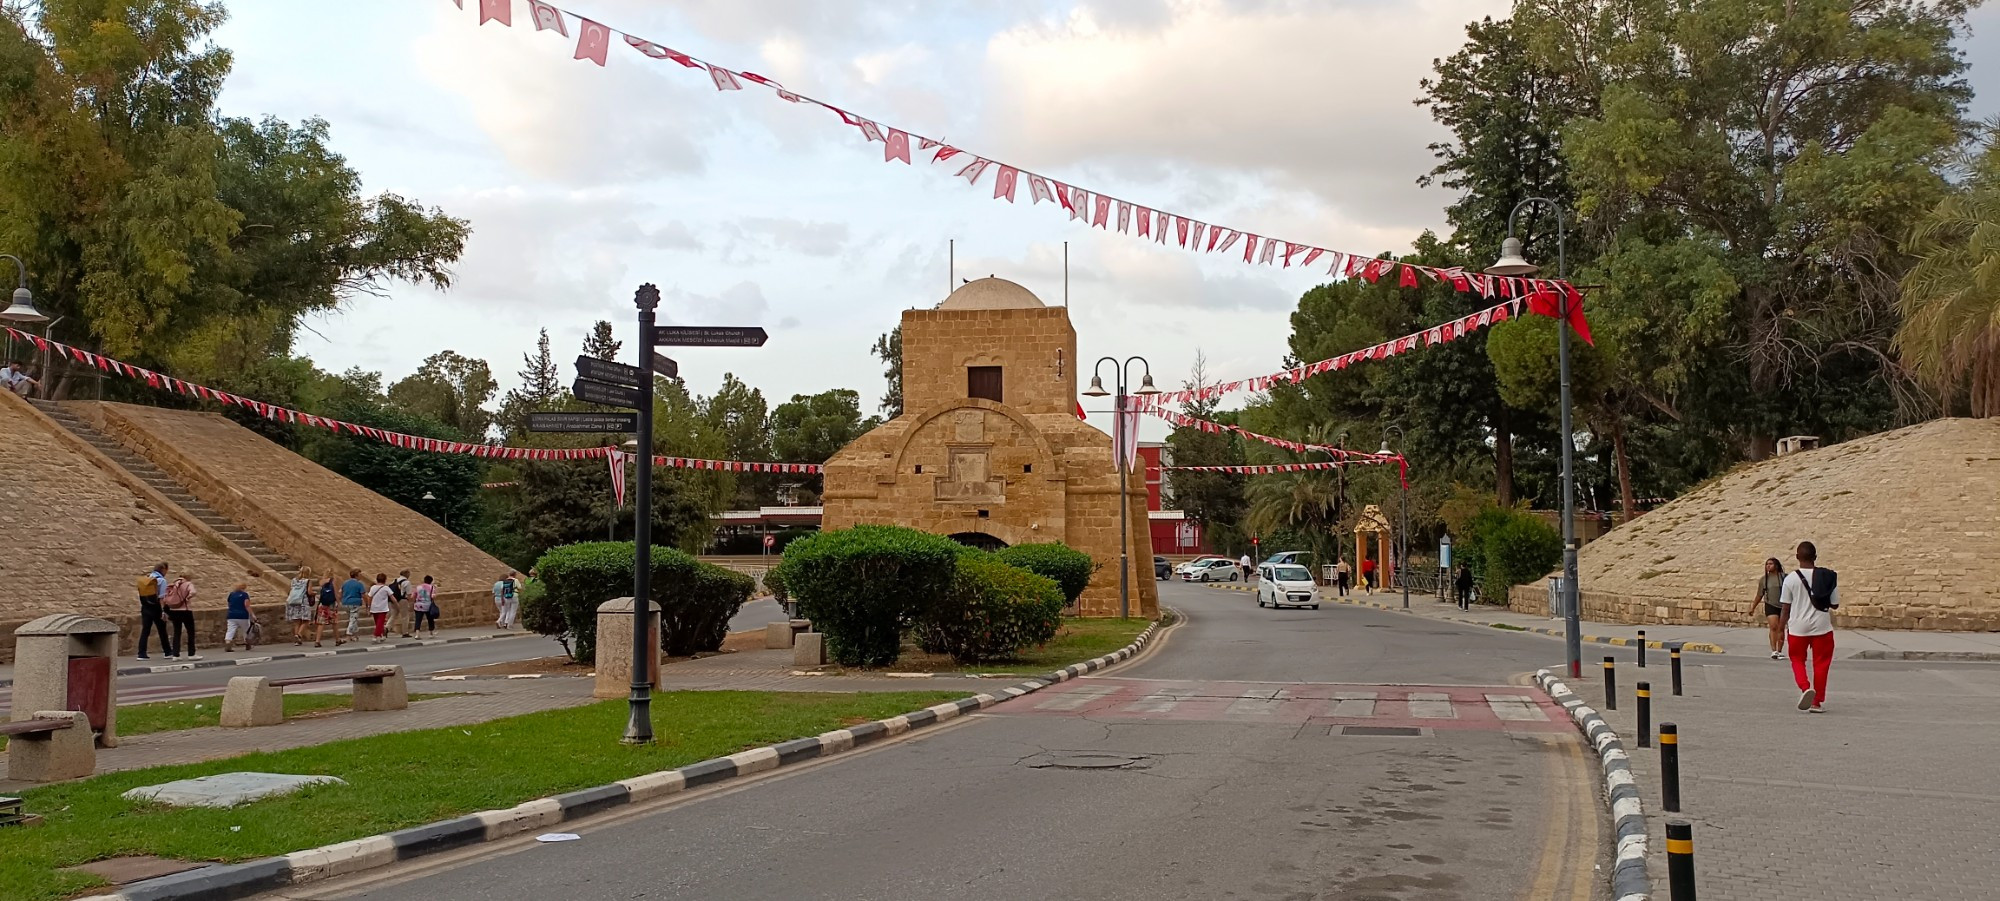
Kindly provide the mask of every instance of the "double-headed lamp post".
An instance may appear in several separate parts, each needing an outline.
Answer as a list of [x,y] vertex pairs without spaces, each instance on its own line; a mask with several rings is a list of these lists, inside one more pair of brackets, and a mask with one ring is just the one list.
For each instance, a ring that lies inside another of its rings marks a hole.
[[[1397,579],[1401,588],[1403,608],[1408,609],[1410,605],[1408,578],[1410,568],[1408,562],[1409,535],[1408,486],[1406,480],[1399,478],[1400,490],[1399,507],[1401,518],[1401,528],[1398,533],[1396,569]],[[1383,427],[1383,437],[1379,453],[1383,455],[1393,454],[1388,436],[1392,431],[1400,444],[1405,437],[1402,429],[1394,424]]]
[[[1121,362],[1114,357],[1106,356],[1097,361],[1089,388],[1083,392],[1084,396],[1095,397],[1114,396],[1114,462],[1119,476],[1120,554],[1119,589],[1121,619],[1130,616],[1129,585],[1129,501],[1127,491],[1127,473],[1134,461],[1124,458],[1127,445],[1127,414],[1130,393],[1145,396],[1160,394],[1150,374],[1150,364],[1143,357],[1133,356]],[[1128,393],[1130,368],[1135,361],[1143,367],[1143,376],[1138,389]],[[1114,392],[1107,392],[1102,381],[1102,366],[1108,362],[1113,365]]]
[[[1566,657],[1571,678],[1581,678],[1579,590],[1577,584],[1578,554],[1574,521],[1574,487],[1571,382],[1571,340],[1569,318],[1572,295],[1567,291],[1559,291],[1561,298],[1557,317],[1560,394],[1561,488],[1562,493],[1563,573],[1561,589],[1564,610]],[[1534,275],[1540,267],[1524,258],[1522,242],[1515,235],[1516,219],[1522,210],[1534,204],[1546,205],[1555,214],[1557,229],[1557,279],[1565,278],[1566,225],[1561,204],[1548,198],[1532,197],[1520,201],[1508,215],[1508,235],[1503,242],[1500,259],[1484,270],[1488,274],[1513,277]]]

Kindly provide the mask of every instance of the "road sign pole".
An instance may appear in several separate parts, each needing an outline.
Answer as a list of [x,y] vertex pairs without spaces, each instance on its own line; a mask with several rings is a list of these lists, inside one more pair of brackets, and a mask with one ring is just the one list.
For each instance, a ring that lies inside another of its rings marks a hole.
[[[635,535],[634,609],[629,721],[623,741],[628,744],[650,744],[655,739],[650,715],[650,666],[653,638],[648,627],[650,608],[650,582],[653,433],[653,379],[647,376],[639,390],[641,402],[638,411]],[[639,344],[638,359],[650,361],[654,346],[654,329],[659,293],[654,284],[646,283],[635,292],[635,303],[638,309]]]

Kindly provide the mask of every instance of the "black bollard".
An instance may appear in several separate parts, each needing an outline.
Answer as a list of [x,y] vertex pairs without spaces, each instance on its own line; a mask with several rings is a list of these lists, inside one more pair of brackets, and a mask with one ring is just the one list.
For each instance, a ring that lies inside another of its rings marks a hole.
[[1683,696],[1682,667],[1682,651],[1677,645],[1670,649],[1670,662],[1672,695],[1677,696]]
[[1615,662],[1613,656],[1604,656],[1603,661],[1604,687],[1604,700],[1606,709],[1616,711],[1616,691]]
[[1647,663],[1646,656],[1647,646],[1644,630],[1638,630],[1637,635],[1637,665],[1642,668],[1646,667]]
[[1637,707],[1637,745],[1641,748],[1651,747],[1650,684],[1646,681],[1639,681],[1636,685]]
[[1696,901],[1691,823],[1670,820],[1666,826],[1666,836],[1670,893],[1670,901]]
[[1662,722],[1659,729],[1660,759],[1662,782],[1662,809],[1667,812],[1680,812],[1680,787],[1677,724]]

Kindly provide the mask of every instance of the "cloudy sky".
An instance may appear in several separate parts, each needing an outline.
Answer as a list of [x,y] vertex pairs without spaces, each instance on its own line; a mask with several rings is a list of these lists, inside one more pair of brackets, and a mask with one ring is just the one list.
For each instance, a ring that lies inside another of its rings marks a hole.
[[[990,174],[976,189],[953,177],[960,164],[902,166],[825,110],[784,103],[760,88],[720,93],[702,72],[642,56],[614,38],[607,68],[571,60],[576,41],[532,29],[526,0],[513,0],[515,27],[477,26],[476,0],[352,0],[318,4],[237,0],[218,40],[236,55],[222,103],[228,115],[329,119],[334,141],[374,191],[396,191],[470,220],[474,231],[449,292],[405,285],[313,323],[299,348],[331,371],[358,365],[398,379],[440,348],[487,359],[505,389],[544,327],[566,369],[593,320],[613,320],[632,363],[633,288],[650,280],[663,289],[663,323],[765,326],[772,335],[762,350],[675,350],[691,390],[710,393],[729,370],[776,401],[837,386],[858,389],[870,408],[884,387],[869,345],[907,308],[936,304],[949,284],[947,240],[956,240],[956,275],[1010,277],[1053,304],[1063,302],[1063,242],[1069,242],[1068,296],[1083,358],[1145,354],[1165,388],[1184,379],[1198,351],[1224,379],[1280,368],[1293,301],[1324,272],[1247,266],[1075,225],[1047,205],[993,201]],[[1468,20],[1506,13],[1506,0],[677,0],[567,0],[558,6],[737,71],[753,71],[856,113],[1140,203],[1291,240],[1362,254],[1404,249],[1423,228],[1442,228],[1446,191],[1416,187],[1441,132],[1412,101],[1433,59],[1453,52]],[[1970,59],[2000,60],[2000,8],[1977,12]],[[2000,109],[2000,63],[1973,69],[1984,116]]]

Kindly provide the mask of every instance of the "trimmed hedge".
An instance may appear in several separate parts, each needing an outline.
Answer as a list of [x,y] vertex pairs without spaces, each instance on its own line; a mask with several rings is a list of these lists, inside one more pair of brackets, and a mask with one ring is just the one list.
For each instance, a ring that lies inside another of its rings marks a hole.
[[784,550],[781,579],[796,600],[800,613],[825,635],[829,657],[845,666],[883,666],[899,657],[902,636],[937,597],[951,587],[961,546],[946,537],[898,526],[866,525],[822,532],[793,542]]
[[1456,560],[1472,568],[1484,602],[1505,604],[1509,588],[1515,585],[1531,583],[1547,575],[1561,564],[1562,546],[1560,531],[1525,510],[1502,507],[1488,503],[1467,520],[1454,544]]
[[763,581],[765,589],[769,591],[775,600],[782,604],[788,602],[788,590],[782,572],[782,566],[772,566],[764,572]]
[[1023,647],[1047,643],[1059,629],[1066,595],[1057,581],[1004,561],[1000,555],[972,551],[958,555],[950,587],[930,605],[918,627],[921,645],[928,651],[947,653],[961,663],[979,663],[1010,658]]
[[991,554],[1000,562],[1053,580],[1060,589],[1065,605],[1074,605],[1088,585],[1097,566],[1089,555],[1062,543],[1030,543],[1007,547]]
[[[574,660],[594,661],[598,607],[607,600],[631,596],[636,549],[633,542],[588,542],[552,548],[535,563],[545,589],[542,597],[531,599],[522,623],[540,633],[563,638]],[[662,610],[662,649],[669,657],[719,649],[726,635],[728,621],[748,599],[755,585],[751,577],[701,562],[675,548],[652,547],[651,594]]]

